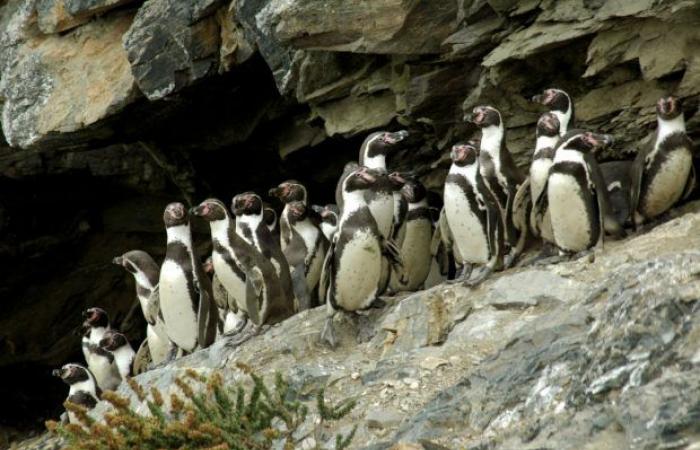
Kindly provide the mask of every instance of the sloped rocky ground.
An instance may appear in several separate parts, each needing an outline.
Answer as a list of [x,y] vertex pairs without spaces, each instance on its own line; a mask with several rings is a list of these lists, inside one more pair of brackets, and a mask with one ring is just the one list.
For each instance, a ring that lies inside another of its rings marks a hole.
[[[329,401],[356,398],[359,405],[339,424],[307,439],[305,445],[332,446],[336,431],[348,432],[354,424],[360,425],[352,448],[457,449],[697,449],[700,443],[700,202],[695,202],[676,212],[680,216],[645,233],[607,244],[591,264],[587,259],[557,265],[524,267],[498,274],[475,290],[449,285],[390,299],[388,308],[371,312],[370,319],[377,333],[368,343],[356,343],[355,319],[349,316],[338,319],[341,343],[335,351],[317,341],[325,314],[321,307],[293,317],[237,348],[231,348],[223,341],[163,368],[137,376],[139,382],[168,392],[175,389],[172,379],[186,369],[221,370],[229,382],[245,381],[247,377],[235,364],[243,363],[265,377],[280,371],[305,393],[325,386]],[[300,441],[312,428],[313,416],[299,434]],[[133,399],[133,406],[145,413],[146,409]]]
[[[694,0],[452,0],[446,1],[378,0],[365,1],[317,0],[8,0],[0,2],[0,267],[4,274],[0,289],[0,396],[9,400],[0,406],[0,426],[36,428],[62,399],[61,386],[49,377],[50,369],[80,355],[73,332],[85,307],[102,305],[135,343],[142,339],[143,321],[128,312],[134,307],[133,289],[122,272],[108,263],[115,254],[138,247],[162,258],[165,246],[160,218],[163,206],[172,200],[196,201],[209,196],[227,199],[237,192],[252,189],[264,192],[284,178],[296,177],[309,184],[313,202],[331,202],[332,187],[345,161],[355,157],[364,135],[377,128],[409,128],[412,141],[389,161],[394,168],[424,171],[423,182],[439,193],[445,171],[439,166],[452,142],[469,137],[474,130],[461,119],[475,104],[489,102],[504,111],[510,148],[521,167],[530,159],[534,124],[541,111],[527,100],[545,87],[558,86],[573,94],[579,124],[614,134],[617,143],[603,158],[629,158],[653,133],[653,103],[664,92],[684,98],[689,134],[697,139],[699,130],[700,63],[696,49],[700,34],[700,5]],[[509,298],[499,313],[513,313]]]

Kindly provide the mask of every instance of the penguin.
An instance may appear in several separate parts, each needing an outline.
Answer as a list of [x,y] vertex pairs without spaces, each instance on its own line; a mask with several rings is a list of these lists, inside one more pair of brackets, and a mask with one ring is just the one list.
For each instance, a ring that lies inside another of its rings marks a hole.
[[479,169],[486,186],[493,192],[500,207],[505,227],[505,237],[510,250],[504,261],[505,268],[510,267],[524,247],[527,229],[520,229],[516,230],[514,218],[518,216],[518,224],[522,227],[527,222],[520,217],[525,213],[521,210],[515,211],[514,207],[515,195],[520,185],[526,180],[519,170],[506,146],[505,128],[501,114],[496,108],[489,106],[478,106],[473,109],[472,121],[482,132],[479,151]]
[[394,206],[393,217],[393,226],[391,238],[398,247],[401,247],[405,234],[405,224],[408,212],[409,202],[405,194],[402,190],[408,179],[398,172],[393,172],[388,176],[393,186],[393,202]]
[[[539,197],[546,183],[553,160],[554,156],[554,151],[559,140],[560,122],[556,115],[552,113],[545,113],[539,119],[537,123],[536,134],[536,143],[529,171],[529,177],[530,197],[533,201]],[[543,213],[543,223],[535,223],[536,217],[531,208],[529,223],[531,231],[534,235],[542,238],[545,242],[554,243],[551,227],[551,222],[548,212]]]
[[573,128],[575,117],[574,104],[568,93],[560,89],[550,88],[543,91],[542,94],[535,95],[532,99],[532,101],[543,105],[549,107],[550,112],[556,116],[559,122],[559,135],[560,137],[567,133],[570,128]]
[[93,307],[83,311],[84,321],[82,325],[83,330],[82,345],[82,350],[89,370],[94,374],[97,385],[103,390],[113,390],[118,386],[121,380],[118,372],[113,364],[114,357],[108,352],[101,348],[99,344],[107,332],[111,330],[112,328],[107,312],[101,308]]
[[[477,147],[472,143],[465,143],[452,146],[451,157],[453,162],[446,179],[444,189],[444,209],[446,225],[449,229],[455,260],[460,269],[455,281],[463,282],[466,286],[474,286],[480,283],[494,270],[501,266],[504,252],[504,224],[499,205],[494,193],[489,189],[482,175]],[[480,274],[470,279],[474,263],[485,266]]]
[[367,167],[360,167],[346,177],[343,183],[343,207],[338,228],[333,237],[333,241],[324,262],[322,286],[326,299],[327,317],[321,335],[322,340],[335,347],[336,339],[333,327],[333,318],[337,311],[355,312],[369,308],[377,302],[382,275],[383,259],[388,256],[396,258],[395,250],[386,246],[387,239],[380,232],[376,221],[370,211],[366,193],[378,180],[376,175]]
[[[301,311],[321,303],[313,293],[317,290],[325,255],[328,247],[328,241],[321,229],[321,219],[314,210],[308,207],[308,196],[306,188],[296,180],[288,180],[281,183],[275,188],[269,190],[269,195],[280,199],[285,205],[280,218],[281,247],[291,269],[292,284]],[[293,208],[289,205],[293,202],[297,202]]]
[[168,337],[184,352],[190,353],[198,349],[205,348],[213,343],[219,326],[218,312],[214,303],[211,282],[204,272],[201,264],[194,252],[188,214],[183,204],[175,202],[166,206],[163,217],[167,235],[167,246],[165,258],[160,270],[159,287],[160,307]]
[[132,250],[114,258],[112,262],[117,265],[122,267],[134,277],[137,297],[141,306],[144,317],[147,323],[146,338],[143,345],[147,345],[150,356],[150,360],[153,365],[158,365],[164,362],[174,350],[174,346],[167,335],[162,315],[160,311],[158,287],[159,277],[159,267],[149,254],[141,250]]
[[121,333],[112,329],[106,332],[99,344],[100,348],[112,354],[113,358],[113,364],[115,365],[121,381],[132,375],[132,367],[134,360],[136,354],[125,336]]
[[546,183],[534,207],[539,217],[535,220],[541,224],[544,212],[549,208],[554,242],[561,254],[573,254],[583,252],[595,246],[602,248],[603,244],[604,230],[608,230],[611,234],[620,234],[622,229],[612,214],[604,180],[594,156],[595,151],[612,142],[612,136],[599,134],[581,130],[572,130],[563,136],[556,150]]
[[216,274],[212,255],[205,260],[203,265],[204,271],[212,281],[212,290],[215,303],[219,312],[219,316],[220,320],[223,324],[220,335],[230,335],[236,328],[239,322],[237,315],[238,309],[234,299],[230,297],[228,292]]
[[[378,131],[370,134],[361,145],[359,153],[359,166],[363,166],[380,171],[381,175],[377,183],[373,184],[372,189],[367,191],[369,206],[382,234],[386,239],[391,236],[394,207],[393,202],[395,188],[388,176],[386,158],[391,153],[400,148],[400,143],[408,137],[408,133],[405,129],[395,132]],[[342,212],[343,206],[343,198],[340,188],[346,176],[358,166],[352,163],[347,163],[336,190],[336,203]]]
[[[225,205],[217,199],[207,199],[191,210],[191,214],[202,218],[210,224],[214,249],[212,256],[215,273],[229,294],[229,298],[236,303],[229,305],[230,310],[236,311],[240,321],[235,330],[240,338],[247,338],[249,334],[258,332],[264,324],[275,324],[293,315],[293,296],[290,289],[284,290],[276,269],[272,262],[237,233],[234,221]],[[248,332],[244,332],[247,325],[251,326]]]
[[[52,375],[59,378],[69,386],[69,391],[66,401],[83,406],[89,410],[93,409],[99,400],[101,393],[94,376],[87,368],[78,364],[70,363],[62,366],[61,369],[56,369],[52,371]],[[61,416],[64,422],[76,424],[80,423],[73,413],[68,412]]]
[[[281,249],[280,242],[275,240],[263,220],[263,203],[261,197],[251,191],[236,195],[233,199],[231,209],[236,219],[236,233],[245,240],[273,264],[282,289],[288,292],[292,292],[292,280],[290,274],[290,269],[288,261]],[[304,272],[300,272],[301,284],[305,285]],[[303,258],[300,263],[303,265]]]
[[330,242],[331,242],[333,234],[336,232],[339,220],[339,210],[335,204],[328,204],[322,207],[317,205],[311,206],[321,218],[321,222],[320,226],[325,238]]
[[618,161],[610,161],[599,164],[608,194],[612,212],[619,224],[626,225],[631,213],[630,201],[632,181],[631,174],[634,162],[629,160],[622,160]]
[[418,180],[406,179],[401,190],[402,199],[407,205],[407,212],[401,228],[402,232],[399,247],[406,279],[404,284],[398,281],[396,273],[392,273],[391,288],[395,291],[415,291],[422,287],[431,269],[432,262],[431,249],[431,241],[433,233],[433,225],[427,199],[427,190]]
[[681,100],[673,96],[659,98],[656,105],[657,127],[654,140],[650,142],[638,152],[631,169],[631,179],[632,183],[630,195],[631,220],[635,228],[666,212],[680,200],[686,198],[692,191],[695,185],[695,173],[693,165],[693,145],[686,132],[686,128]]

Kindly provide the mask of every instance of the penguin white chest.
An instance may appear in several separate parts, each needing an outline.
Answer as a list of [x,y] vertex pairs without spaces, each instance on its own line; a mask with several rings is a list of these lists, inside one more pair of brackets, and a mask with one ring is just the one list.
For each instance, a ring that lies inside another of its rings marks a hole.
[[561,173],[552,173],[549,178],[548,191],[547,191],[551,224],[555,243],[561,249],[572,252],[578,252],[587,249],[591,244],[592,225],[591,221],[599,219],[589,217],[587,206],[581,194],[582,187],[573,176]]
[[121,377],[118,368],[114,362],[109,360],[103,356],[95,355],[92,359],[92,364],[88,365],[91,372],[92,371],[98,386],[103,390],[113,390],[117,388],[121,382]]
[[552,160],[547,158],[539,158],[541,159],[534,160],[530,168],[530,188],[532,201],[535,202],[541,193],[547,180],[549,174],[549,170],[552,164]]
[[164,361],[167,357],[170,350],[170,342],[163,326],[162,331],[153,326],[149,325],[147,327],[147,338],[148,346],[151,356],[151,358],[154,364],[158,364]]
[[692,157],[689,151],[685,148],[677,148],[667,154],[665,161],[659,166],[658,171],[654,174],[645,173],[645,177],[651,176],[646,192],[642,199],[641,210],[645,216],[650,218],[655,217],[663,213],[673,206],[681,197],[684,191],[687,180],[690,173],[692,162]]
[[198,320],[189,291],[185,274],[181,266],[170,260],[166,260],[161,268],[160,281],[159,285],[161,308],[168,337],[179,347],[187,351],[193,351],[197,345],[198,331]]
[[446,218],[456,246],[462,259],[461,263],[469,263],[484,264],[488,262],[490,254],[488,238],[485,225],[472,209],[467,197],[459,186],[454,183],[445,183],[444,200]]
[[247,312],[245,302],[246,282],[239,277],[233,270],[231,266],[227,263],[222,254],[218,252],[213,252],[212,257],[212,261],[214,268],[217,277],[228,293],[234,299],[237,306],[242,310]]
[[382,255],[378,239],[367,229],[361,229],[355,233],[343,248],[337,263],[335,294],[336,303],[348,312],[367,308],[376,297],[382,269]]
[[377,224],[380,233],[386,238],[389,238],[394,216],[394,199],[392,194],[379,194],[374,198],[373,198],[369,204],[369,209]]

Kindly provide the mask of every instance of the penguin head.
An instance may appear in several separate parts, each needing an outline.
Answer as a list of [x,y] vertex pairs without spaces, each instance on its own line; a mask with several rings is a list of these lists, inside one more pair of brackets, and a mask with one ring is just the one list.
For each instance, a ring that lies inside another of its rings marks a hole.
[[188,224],[189,217],[187,211],[185,207],[182,203],[178,202],[174,202],[167,205],[164,212],[163,218],[166,228]]
[[571,100],[569,95],[563,90],[554,88],[550,88],[543,91],[543,93],[538,95],[533,96],[532,101],[548,107],[552,111],[557,111],[564,112],[568,111],[571,105]]
[[323,207],[319,206],[317,211],[321,218],[323,222],[334,226],[337,225],[338,218],[339,212],[337,206],[334,204],[328,204]]
[[475,106],[472,112],[471,121],[473,123],[480,128],[485,128],[493,126],[498,127],[502,125],[502,120],[500,112],[494,107],[486,105]]
[[[114,258],[111,262],[122,267],[130,273],[135,274],[142,272],[148,276],[153,275],[157,278],[159,269],[152,257],[147,253],[141,250],[132,250]],[[156,281],[154,279],[150,281]]]
[[473,141],[471,141],[464,143],[460,143],[453,145],[451,152],[451,158],[454,164],[461,167],[473,164],[476,162],[478,155],[478,148]]
[[398,148],[399,143],[408,137],[408,131],[404,130],[402,130],[395,132],[391,132],[383,131],[372,133],[365,141],[363,145],[365,154],[366,157],[371,158],[380,155],[385,155]]
[[71,385],[81,382],[87,381],[90,379],[90,375],[88,369],[78,364],[71,363],[63,365],[60,369],[56,369],[52,371],[52,375],[61,378],[66,384]]
[[580,130],[572,130],[563,136],[559,147],[579,151],[583,153],[592,153],[606,148],[612,145],[614,141],[612,135],[606,134],[600,134],[588,131]]
[[307,216],[307,209],[305,204],[301,201],[295,201],[287,204],[288,209],[290,218],[295,222],[304,220]]
[[388,177],[392,186],[395,191],[400,191],[407,181],[407,177],[398,172],[393,172],[388,175]]
[[427,191],[423,184],[417,180],[409,179],[403,187],[402,190],[402,195],[406,198],[409,203],[417,203],[423,201],[427,196]]
[[217,199],[210,198],[205,200],[190,210],[190,214],[194,216],[200,217],[209,222],[212,222],[226,219],[227,215],[227,209],[223,202]]
[[261,216],[263,211],[263,207],[262,198],[253,192],[246,192],[237,195],[233,198],[231,207],[232,211],[235,216],[248,215]]
[[353,172],[344,180],[343,187],[344,191],[349,192],[368,189],[377,182],[378,176],[380,175],[378,172],[366,167],[360,167]]
[[307,201],[307,191],[304,185],[295,180],[288,180],[279,184],[278,187],[270,189],[268,193],[269,196],[278,198],[285,204],[295,201]]
[[85,326],[90,328],[109,327],[109,317],[106,311],[97,307],[93,307],[88,309],[83,312],[84,324]]
[[98,344],[100,348],[113,352],[119,348],[128,344],[126,337],[121,333],[114,330],[108,330]]
[[277,212],[273,208],[268,205],[264,205],[263,212],[263,221],[268,227],[273,228],[276,226],[278,218]]
[[661,98],[657,101],[656,108],[657,115],[664,120],[670,120],[674,119],[683,113],[682,102],[680,98],[673,96],[667,96]]
[[560,122],[556,115],[548,112],[543,114],[539,119],[537,123],[537,129],[536,134],[539,138],[539,136],[551,136],[549,137],[559,136]]

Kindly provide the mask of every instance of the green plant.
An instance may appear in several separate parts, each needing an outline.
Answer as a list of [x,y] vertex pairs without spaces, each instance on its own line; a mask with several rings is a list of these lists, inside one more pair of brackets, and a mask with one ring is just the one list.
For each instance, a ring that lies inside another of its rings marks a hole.
[[[79,450],[127,449],[136,448],[147,450],[169,449],[252,450],[270,448],[274,441],[283,441],[286,449],[293,449],[296,445],[294,434],[308,417],[308,407],[298,399],[298,394],[279,373],[275,375],[274,387],[269,389],[260,376],[248,372],[254,384],[248,396],[242,385],[226,386],[219,371],[205,377],[190,369],[185,375],[174,380],[182,394],[171,393],[168,408],[161,392],[152,387],[148,393],[133,379],[128,379],[129,385],[139,400],[147,405],[151,415],[141,415],[132,410],[129,400],[113,392],[104,392],[102,398],[114,408],[104,415],[104,423],[91,418],[84,407],[66,402],[65,407],[77,417],[80,423],[62,424],[47,421],[47,428],[63,438],[67,448]],[[316,403],[321,422],[337,420],[348,414],[355,405],[354,401],[346,401],[335,407],[326,405],[323,389],[317,393]],[[344,449],[348,447],[355,434],[355,427],[349,435],[336,435],[336,449]]]

